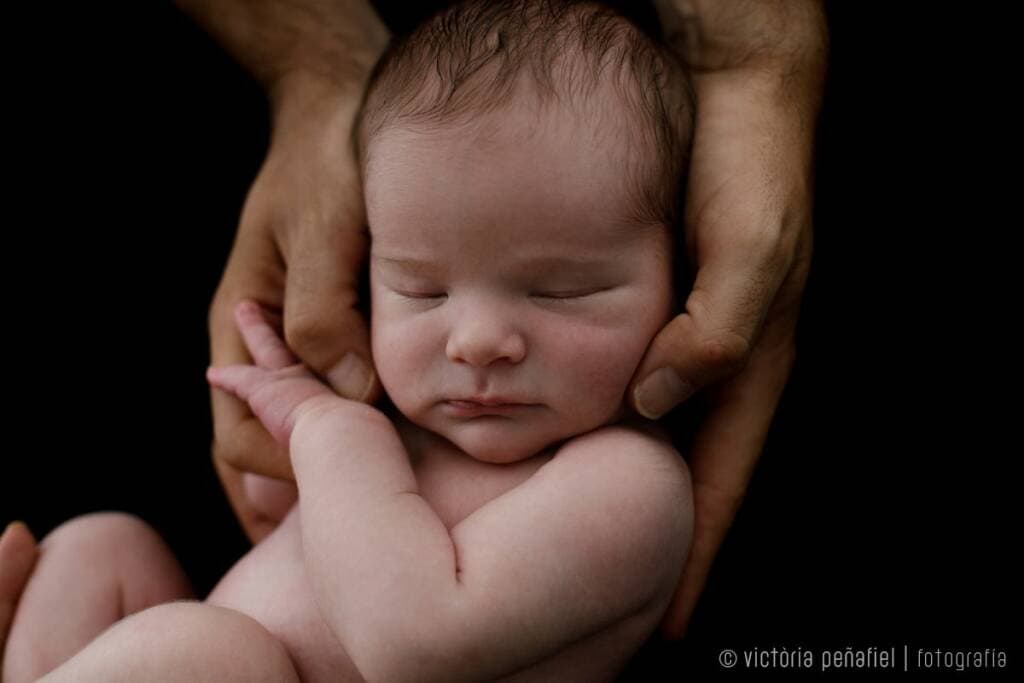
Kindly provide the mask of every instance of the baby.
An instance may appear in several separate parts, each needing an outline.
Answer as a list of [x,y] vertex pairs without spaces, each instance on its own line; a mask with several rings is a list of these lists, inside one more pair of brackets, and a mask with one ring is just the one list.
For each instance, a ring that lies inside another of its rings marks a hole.
[[370,320],[374,364],[391,404],[380,409],[340,398],[291,354],[258,303],[242,301],[235,316],[255,364],[209,369],[209,382],[244,399],[275,438],[288,445],[300,497],[279,527],[234,566],[203,603],[194,602],[183,573],[156,535],[135,518],[111,513],[76,519],[54,531],[25,590],[6,646],[4,680],[15,683],[52,671],[46,680],[377,681],[432,680],[611,681],[656,627],[677,586],[691,537],[692,507],[688,469],[659,427],[628,417],[623,393],[648,345],[673,314],[673,238],[693,112],[685,75],[665,50],[612,11],[590,3],[470,1],[445,11],[387,50],[373,75],[355,130],[370,236]]

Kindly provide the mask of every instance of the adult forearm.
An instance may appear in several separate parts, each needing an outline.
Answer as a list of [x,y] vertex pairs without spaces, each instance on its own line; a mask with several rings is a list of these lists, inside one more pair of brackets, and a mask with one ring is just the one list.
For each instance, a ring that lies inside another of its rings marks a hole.
[[[406,451],[392,423],[378,411],[358,403],[327,400],[297,419],[291,441],[291,458],[298,486],[304,552],[307,572],[323,615],[361,671],[382,673],[384,680],[394,680],[396,662],[412,662],[441,656],[429,646],[431,634],[415,632],[416,626],[443,623],[457,593],[455,546],[443,522],[418,492],[418,485]],[[401,658],[391,654],[395,646],[406,650]],[[423,647],[422,657],[411,651]]]
[[313,78],[344,89],[360,89],[388,40],[389,32],[367,0],[176,0],[176,4],[199,24],[272,93],[290,78]]
[[824,10],[820,0],[654,0],[668,42],[687,66],[699,85],[702,76],[733,71],[784,74],[791,82],[807,80],[812,85],[818,85],[822,78],[828,44],[828,35]]
[[698,102],[695,145],[712,144],[707,150],[694,149],[718,160],[732,148],[721,141],[760,138],[763,158],[780,168],[776,170],[795,180],[809,178],[816,117],[821,105],[828,54],[828,32],[821,0],[655,0],[667,41],[690,71]]

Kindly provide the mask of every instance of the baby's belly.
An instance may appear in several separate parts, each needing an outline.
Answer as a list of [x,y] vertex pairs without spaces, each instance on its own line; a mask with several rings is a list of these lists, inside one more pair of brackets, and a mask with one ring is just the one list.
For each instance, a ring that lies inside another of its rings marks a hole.
[[287,649],[303,683],[332,683],[363,680],[342,646],[323,620],[315,603],[312,589],[308,582],[301,552],[301,539],[298,510],[296,505],[277,529],[236,563],[211,592],[206,602],[237,610],[255,619],[267,628]]

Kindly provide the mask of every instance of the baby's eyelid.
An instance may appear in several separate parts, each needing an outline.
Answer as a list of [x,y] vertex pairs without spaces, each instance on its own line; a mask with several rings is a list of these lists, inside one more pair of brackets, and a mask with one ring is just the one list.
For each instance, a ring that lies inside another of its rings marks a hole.
[[447,297],[447,292],[415,292],[399,290],[395,290],[401,295],[409,298],[420,299],[434,299]]
[[542,298],[559,299],[565,299],[582,298],[602,291],[606,288],[586,288],[588,289],[556,291],[544,291],[532,293],[531,296]]

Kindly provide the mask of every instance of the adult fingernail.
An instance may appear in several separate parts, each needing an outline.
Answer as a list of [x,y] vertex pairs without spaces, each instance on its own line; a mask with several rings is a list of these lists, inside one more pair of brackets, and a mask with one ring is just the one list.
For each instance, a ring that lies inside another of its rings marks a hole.
[[369,391],[373,378],[373,372],[365,361],[356,352],[348,352],[334,368],[327,373],[327,378],[338,393],[347,398],[358,401],[363,400]]
[[681,380],[677,372],[671,367],[663,367],[654,372],[638,385],[634,392],[634,402],[639,413],[649,419],[657,419],[661,417],[693,393],[693,386]]
[[13,529],[20,526],[31,536],[31,532],[28,527],[26,523],[20,520],[16,520],[10,522],[5,528],[2,534],[0,534],[0,539],[7,537],[9,533],[13,533]]

